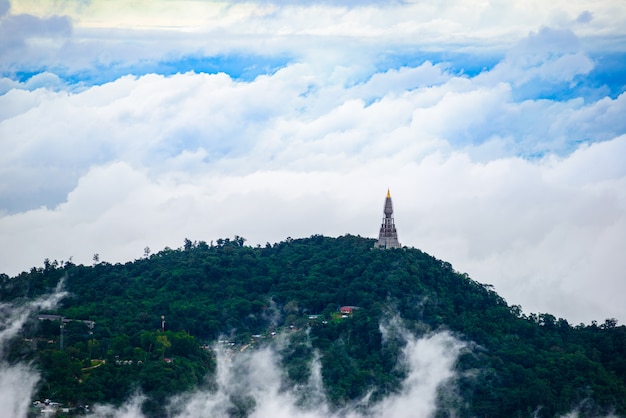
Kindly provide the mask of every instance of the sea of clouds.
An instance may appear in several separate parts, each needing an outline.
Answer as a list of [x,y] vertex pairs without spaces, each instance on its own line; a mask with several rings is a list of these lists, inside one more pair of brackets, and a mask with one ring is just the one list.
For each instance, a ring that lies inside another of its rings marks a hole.
[[[510,303],[521,304],[527,312],[549,312],[575,323],[626,317],[620,296],[626,289],[621,273],[626,259],[620,255],[626,246],[626,170],[622,156],[626,154],[625,95],[593,101],[513,100],[516,78],[498,68],[471,78],[448,72],[443,64],[427,63],[374,74],[367,82],[351,86],[331,81],[331,74],[316,74],[313,67],[296,63],[249,82],[237,81],[224,74],[195,74],[129,76],[79,92],[50,89],[11,89],[0,97],[0,239],[2,272],[13,275],[40,264],[46,258],[89,264],[95,252],[108,262],[126,261],[141,257],[144,248],[179,247],[184,238],[209,241],[240,234],[252,245],[317,234],[335,236],[347,233],[376,237],[387,187],[391,188],[401,243],[432,253],[481,282],[491,283]],[[582,56],[581,72],[589,62]]]
[[[0,8],[0,116],[0,269],[9,276],[42,264],[44,259],[90,263],[95,252],[105,262],[123,262],[140,257],[147,245],[153,251],[181,245],[184,238],[208,241],[240,235],[252,246],[316,234],[377,236],[386,188],[391,189],[401,244],[423,249],[483,283],[490,283],[511,304],[520,304],[526,312],[548,312],[574,323],[626,318],[623,250],[626,246],[626,118],[626,99],[619,56],[626,14],[609,1],[493,4],[482,2],[356,2],[340,7],[324,2],[265,2],[235,3],[190,2],[182,9],[160,1],[133,9],[120,2],[80,4],[60,1],[50,5],[2,0]],[[249,58],[243,68],[229,72],[230,56]],[[214,70],[202,71],[206,59],[213,59]]]
[[[479,282],[490,283],[511,304],[521,304],[525,312],[548,312],[574,323],[614,317],[625,322],[626,218],[626,99],[623,73],[626,10],[613,0],[533,2],[430,1],[406,2],[351,1],[341,5],[323,1],[184,2],[156,0],[151,3],[0,0],[0,272],[13,275],[51,259],[89,263],[96,252],[104,262],[123,262],[141,257],[147,245],[154,251],[182,245],[184,238],[208,241],[240,235],[254,245],[317,234],[377,236],[386,190],[391,189],[400,241],[449,262]],[[184,409],[172,406],[172,413],[189,416],[203,408],[220,411],[233,389],[235,370],[263,371],[269,378],[266,385],[252,379],[241,388],[257,399],[257,412],[316,417],[329,411],[322,399],[318,410],[300,409],[297,392],[279,390],[275,353],[267,349],[220,361],[220,390],[189,394]],[[371,413],[390,412],[397,404],[432,412],[432,403],[414,404],[405,395],[419,389],[426,400],[434,387],[447,381],[460,343],[447,333],[420,339],[407,338],[407,362],[418,377],[425,369],[410,360],[412,352],[435,353],[444,360],[431,380],[406,380],[405,391],[372,407]],[[0,362],[0,404],[10,405],[11,416],[23,415],[38,376],[29,365]],[[26,315],[18,306],[2,305],[0,348],[15,335]],[[119,410],[109,409],[110,416],[138,416],[139,400]]]

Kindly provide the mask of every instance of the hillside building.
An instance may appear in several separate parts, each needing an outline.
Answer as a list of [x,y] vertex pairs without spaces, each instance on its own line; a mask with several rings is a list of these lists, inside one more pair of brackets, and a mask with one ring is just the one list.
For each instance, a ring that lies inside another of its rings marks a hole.
[[393,248],[400,248],[401,246],[398,240],[396,227],[395,226],[393,215],[393,210],[391,197],[389,189],[385,200],[384,212],[384,216],[379,234],[379,239],[375,244],[375,248],[380,248],[384,249]]

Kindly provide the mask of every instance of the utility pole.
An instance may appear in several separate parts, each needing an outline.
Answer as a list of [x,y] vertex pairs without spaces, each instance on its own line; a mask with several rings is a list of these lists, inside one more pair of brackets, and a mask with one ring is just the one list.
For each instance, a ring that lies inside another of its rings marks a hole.
[[64,332],[65,324],[62,322],[61,321],[60,328],[60,350],[63,351],[64,347]]

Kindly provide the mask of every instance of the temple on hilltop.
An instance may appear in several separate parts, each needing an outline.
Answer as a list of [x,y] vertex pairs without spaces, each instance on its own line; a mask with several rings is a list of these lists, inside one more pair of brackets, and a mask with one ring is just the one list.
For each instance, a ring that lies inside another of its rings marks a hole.
[[397,232],[392,214],[393,214],[393,210],[391,197],[389,189],[385,200],[384,212],[384,216],[380,230],[378,241],[374,244],[375,248],[381,248],[385,249],[392,248],[400,248],[401,246],[397,237]]

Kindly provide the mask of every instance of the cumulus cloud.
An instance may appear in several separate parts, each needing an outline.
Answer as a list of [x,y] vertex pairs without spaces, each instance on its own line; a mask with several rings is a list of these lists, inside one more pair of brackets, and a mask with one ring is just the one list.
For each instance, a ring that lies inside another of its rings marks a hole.
[[[446,65],[427,62],[417,66],[382,71],[355,85],[334,71],[318,72],[316,65],[293,64],[251,81],[235,80],[224,73],[130,76],[72,93],[54,88],[12,89],[1,96],[0,147],[0,206],[5,213],[0,220],[3,269],[12,275],[47,258],[88,263],[95,252],[108,262],[138,258],[147,244],[154,249],[179,246],[184,237],[208,240],[239,234],[253,244],[315,234],[338,235],[348,233],[375,236],[380,213],[379,190],[393,189],[402,243],[420,248],[449,261],[479,281],[493,283],[506,299],[532,311],[547,311],[577,321],[625,316],[620,303],[612,304],[623,263],[617,254],[624,245],[624,169],[619,160],[624,144],[626,95],[594,101],[514,100],[514,80],[499,79],[500,66],[472,78],[448,72]],[[576,40],[562,32],[563,42],[576,52]],[[512,67],[533,59],[506,61]],[[540,45],[540,53],[554,50]]]
[[[579,142],[609,139],[614,133],[623,131],[623,122],[613,116],[623,109],[624,97],[588,104],[576,100],[564,103],[538,101],[514,102],[510,84],[500,82],[486,86],[482,76],[471,79],[451,75],[427,62],[421,66],[377,73],[365,83],[346,87],[327,78],[328,74],[315,75],[313,67],[299,64],[287,67],[270,76],[259,77],[250,83],[238,82],[223,74],[212,75],[189,73],[168,77],[150,75],[139,78],[128,77],[77,93],[54,92],[49,89],[38,89],[30,93],[12,89],[0,99],[6,104],[0,129],[6,139],[0,145],[3,149],[5,178],[12,178],[10,184],[3,185],[6,199],[1,206],[10,211],[43,205],[51,207],[60,202],[92,164],[123,160],[160,169],[163,162],[169,167],[192,155],[196,156],[196,167],[203,162],[217,161],[225,157],[238,158],[253,148],[255,155],[282,167],[300,164],[309,156],[323,155],[324,161],[313,161],[316,166],[338,163],[341,153],[369,157],[373,153],[387,153],[414,147],[418,154],[446,140],[454,146],[477,145],[502,137],[504,146],[511,146],[509,153],[534,154],[569,151]],[[46,169],[45,175],[37,179],[36,170],[25,170],[29,166]],[[389,138],[383,148],[372,142],[382,137]],[[605,124],[593,123],[594,118],[604,118]],[[257,170],[260,164],[246,165]]]
[[[319,233],[336,236],[346,233],[376,236],[380,212],[380,196],[389,186],[397,201],[396,214],[402,243],[421,248],[449,262],[479,281],[492,283],[510,303],[520,304],[528,311],[547,311],[577,322],[611,316],[624,320],[626,313],[611,289],[620,289],[619,272],[624,266],[618,251],[624,247],[624,170],[617,157],[623,154],[626,94],[605,97],[590,78],[599,64],[589,49],[597,39],[622,37],[624,17],[605,0],[583,6],[562,1],[540,8],[520,2],[497,4],[401,2],[385,5],[372,2],[358,6],[294,3],[280,7],[269,2],[225,4],[194,2],[173,11],[171,2],[153,2],[149,8],[128,9],[125,3],[54,2],[54,7],[26,1],[2,6],[1,24],[7,29],[15,19],[30,19],[33,31],[20,30],[21,41],[7,48],[6,70],[31,65],[12,54],[47,42],[44,55],[27,55],[49,70],[30,77],[5,76],[0,82],[0,264],[9,275],[29,268],[47,258],[89,263],[94,252],[111,263],[140,257],[144,248],[178,247],[184,238],[210,240],[239,234],[252,245]],[[224,73],[183,72],[169,75],[152,73],[135,63],[178,59],[187,55],[242,54],[252,45],[264,54],[288,53],[287,63],[247,81]],[[504,57],[475,75],[464,75],[462,62],[443,62],[448,53],[484,53],[486,48]],[[405,62],[385,58],[434,49],[443,50],[438,60]],[[75,73],[94,71],[113,74],[111,81],[95,85]],[[587,97],[576,94],[581,88],[598,90]],[[179,27],[165,24],[174,17],[180,17]],[[116,76],[126,70],[137,75]]]
[[47,59],[51,57],[49,49],[57,49],[61,47],[63,41],[70,36],[72,29],[71,21],[66,16],[54,16],[40,17],[30,14],[11,14],[9,2],[3,2],[0,6],[0,56],[3,60],[2,71],[28,71],[34,68],[26,68],[15,64],[25,60],[30,63],[35,59],[40,58]]
[[[607,87],[603,78],[594,79],[605,54],[623,54],[626,13],[611,0],[582,4],[565,0],[539,4],[524,2],[348,2],[263,1],[222,3],[198,1],[179,3],[157,0],[134,8],[128,2],[0,1],[0,263],[4,273],[15,274],[49,258],[88,263],[95,252],[111,263],[140,257],[146,245],[155,250],[180,246],[184,237],[208,241],[237,234],[246,237],[251,245],[320,233],[335,236],[347,233],[376,236],[385,190],[391,187],[401,243],[425,250],[481,282],[491,283],[510,304],[521,304],[525,312],[549,312],[575,323],[614,317],[626,322],[626,309],[623,304],[626,237],[626,170],[621,157],[626,154],[626,97],[621,79]],[[13,388],[29,394],[38,377],[25,366],[15,366],[0,373],[0,401],[15,399]],[[259,411],[308,416],[294,405],[295,394],[251,383],[245,389],[256,396],[281,401],[281,405],[260,402]],[[443,334],[407,344],[424,356],[444,350],[451,362],[458,347]],[[220,71],[219,57],[248,56],[252,52],[266,61],[242,59],[238,73],[258,74],[247,81]],[[198,393],[188,407],[223,408],[230,378],[224,377],[223,390],[215,394]],[[410,378],[403,393],[376,406],[390,412],[413,392],[428,400],[433,386],[412,385]],[[265,373],[275,360],[270,350],[249,356],[240,367]],[[195,62],[217,58],[215,74],[193,71]],[[111,409],[107,414],[138,416],[140,397],[123,410]],[[469,71],[473,58],[495,56],[485,68]],[[26,403],[11,403],[18,417]],[[451,364],[436,363],[441,377]],[[4,324],[7,337],[16,329]]]
[[[358,1],[337,3],[296,1],[220,2],[187,1],[185,7],[163,0],[136,5],[121,1],[95,2],[74,2],[62,1],[45,4],[29,1],[15,2],[13,14],[8,14],[7,22],[20,18],[37,19],[37,23],[29,23],[40,32],[50,31],[46,48],[40,48],[34,40],[27,50],[15,48],[0,67],[5,72],[17,67],[52,67],[76,77],[100,80],[105,72],[118,76],[129,73],[142,74],[157,70],[162,62],[174,63],[181,58],[192,58],[253,54],[268,57],[289,57],[294,61],[316,62],[321,67],[335,66],[355,72],[370,71],[381,57],[397,54],[406,55],[421,51],[472,52],[482,54],[503,53],[527,34],[541,27],[576,27],[590,44],[597,44],[614,49],[624,34],[626,13],[614,7],[610,0],[598,1],[583,8],[578,4],[562,1],[539,5],[520,1],[500,3],[457,1],[443,3]],[[27,35],[16,35],[8,45],[17,45]],[[574,64],[578,68],[589,66],[579,58]],[[60,35],[64,42],[52,42],[53,36]],[[561,20],[568,21],[570,25],[560,25]],[[570,62],[561,62],[563,68]]]
[[511,87],[514,95],[518,101],[526,98],[549,97],[562,95],[570,97],[569,91],[584,81],[583,77],[594,69],[594,63],[583,50],[578,37],[570,29],[556,29],[548,27],[544,27],[535,32],[531,32],[527,38],[508,51],[504,60],[497,64],[492,70],[479,75],[476,80],[494,85],[499,82],[504,82]]
[[622,136],[610,141],[582,148],[567,158],[549,158],[535,163],[517,158],[502,159],[484,164],[473,164],[465,155],[457,155],[446,161],[430,163],[434,170],[428,176],[439,180],[429,185],[419,185],[414,192],[429,199],[408,209],[416,209],[415,218],[432,220],[432,214],[438,213],[434,224],[423,222],[411,233],[429,253],[436,254],[451,261],[458,270],[468,272],[479,281],[494,284],[498,292],[511,303],[522,305],[526,312],[550,312],[576,323],[611,317],[623,318],[624,314],[614,293],[625,291],[619,274],[626,266],[619,255],[626,244],[622,237],[626,231],[623,213],[626,202],[624,192],[625,173],[619,160],[626,144],[626,139]]

